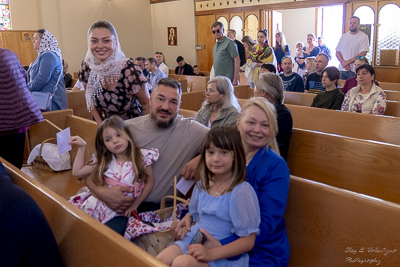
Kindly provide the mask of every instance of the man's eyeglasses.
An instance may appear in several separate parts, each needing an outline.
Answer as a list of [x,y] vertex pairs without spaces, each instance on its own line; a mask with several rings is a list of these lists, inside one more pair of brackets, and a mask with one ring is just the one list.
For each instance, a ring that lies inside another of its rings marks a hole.
[[215,30],[212,30],[212,33],[215,34],[216,33],[220,33],[221,30],[219,29]]
[[356,59],[364,60],[366,58],[363,56],[356,56],[355,60]]

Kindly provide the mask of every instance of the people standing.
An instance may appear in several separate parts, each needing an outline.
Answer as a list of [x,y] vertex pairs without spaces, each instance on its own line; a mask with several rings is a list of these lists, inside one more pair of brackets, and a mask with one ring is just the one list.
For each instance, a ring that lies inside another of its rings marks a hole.
[[224,27],[222,23],[217,21],[212,24],[211,29],[213,34],[216,41],[213,51],[213,57],[214,77],[219,76],[226,76],[232,81],[233,85],[239,85],[239,80],[240,60],[237,47],[234,41],[224,36]]
[[99,126],[103,120],[113,115],[117,115],[126,120],[132,118],[144,115],[149,113],[149,94],[145,85],[147,80],[144,76],[140,68],[130,60],[126,58],[121,48],[117,33],[113,25],[109,21],[100,20],[93,23],[90,27],[87,34],[88,44],[88,50],[79,72],[79,79],[84,85],[86,89],[85,95],[88,109]]
[[336,56],[340,62],[339,69],[341,73],[341,79],[345,80],[356,75],[354,71],[354,63],[357,56],[366,56],[369,49],[369,40],[367,35],[359,30],[360,24],[360,19],[356,16],[351,16],[348,22],[349,24],[349,31],[342,35],[338,44],[336,48]]
[[29,127],[44,120],[40,111],[33,99],[28,89],[26,79],[26,72],[18,59],[17,55],[11,50],[0,48],[0,137],[0,156],[15,166],[20,169],[23,163],[26,131],[30,128]]
[[328,56],[331,61],[331,51],[326,45],[324,42],[324,38],[323,36],[319,36],[318,39],[318,48],[320,49],[320,53],[324,53],[328,55]]
[[303,47],[303,58],[305,58],[313,56],[315,57],[316,56],[320,53],[320,51],[319,47],[315,45],[316,38],[314,34],[312,33],[311,33],[307,35],[307,42],[308,46],[307,47]]
[[61,51],[58,47],[58,41],[50,32],[44,29],[38,29],[34,35],[32,41],[33,46],[38,52],[38,56],[34,62],[30,66],[28,70],[28,87],[31,92],[40,92],[53,94],[52,99],[51,111],[65,109],[67,109],[67,98],[63,74],[62,57]]
[[291,56],[291,53],[290,48],[286,41],[285,35],[281,32],[277,32],[275,36],[276,39],[276,43],[274,47],[274,50],[277,61],[277,65],[278,73],[282,72],[283,70],[281,66],[282,62],[281,62],[283,57],[286,56]]
[[240,66],[243,66],[246,62],[246,57],[244,45],[238,40],[236,40],[236,31],[232,29],[229,29],[227,35],[227,37],[231,39],[236,43],[239,55],[240,61]]

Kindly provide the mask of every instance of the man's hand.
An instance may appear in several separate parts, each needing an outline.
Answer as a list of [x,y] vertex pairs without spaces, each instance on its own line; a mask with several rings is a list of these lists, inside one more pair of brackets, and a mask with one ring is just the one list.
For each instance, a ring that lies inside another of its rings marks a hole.
[[124,195],[124,192],[131,192],[134,190],[130,187],[126,186],[115,186],[111,187],[104,187],[98,188],[98,189],[95,194],[95,196],[105,203],[109,208],[115,211],[120,214],[124,213],[127,209],[131,207],[135,199]]
[[185,165],[181,172],[181,176],[185,178],[183,179],[189,180],[193,180],[195,176],[196,172],[197,166],[200,160],[200,155],[194,158]]

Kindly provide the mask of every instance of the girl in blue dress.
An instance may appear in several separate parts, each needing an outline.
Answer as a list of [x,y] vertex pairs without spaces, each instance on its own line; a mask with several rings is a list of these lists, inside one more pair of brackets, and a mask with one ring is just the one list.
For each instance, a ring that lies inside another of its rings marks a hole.
[[[239,133],[236,129],[228,127],[216,127],[209,131],[205,139],[198,168],[200,180],[194,188],[189,208],[190,213],[195,224],[191,226],[190,230],[183,239],[174,243],[160,253],[157,258],[171,266],[248,266],[249,262],[248,252],[253,248],[256,236],[259,232],[260,216],[259,204],[255,193],[251,185],[246,182],[246,160]],[[191,244],[195,235],[212,237],[220,241],[222,245],[216,246],[206,240],[196,244]]]

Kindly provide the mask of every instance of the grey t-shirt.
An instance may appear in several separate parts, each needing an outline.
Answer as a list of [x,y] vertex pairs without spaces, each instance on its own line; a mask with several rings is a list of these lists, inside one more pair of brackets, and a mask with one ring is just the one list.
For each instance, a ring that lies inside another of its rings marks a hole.
[[154,178],[154,188],[145,200],[151,202],[160,203],[162,198],[166,195],[173,195],[173,180],[175,176],[179,179],[181,171],[187,162],[194,158],[201,148],[201,145],[205,136],[209,129],[198,123],[192,119],[187,119],[178,114],[174,123],[168,128],[160,128],[154,125],[150,120],[149,114],[126,121],[129,127],[132,132],[137,143],[140,148],[157,148],[159,151],[159,159],[152,165]]

